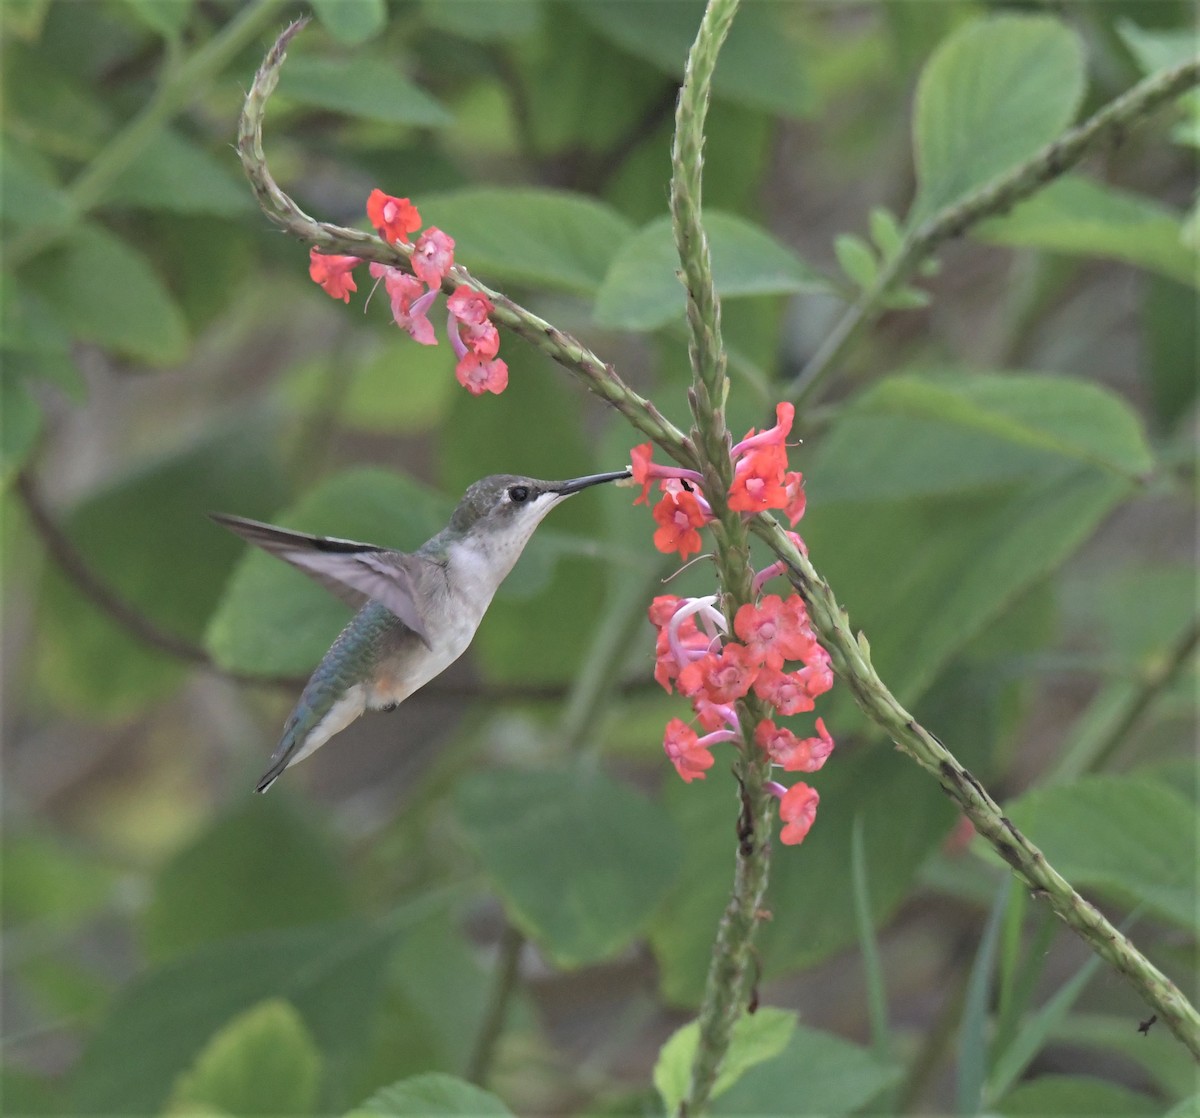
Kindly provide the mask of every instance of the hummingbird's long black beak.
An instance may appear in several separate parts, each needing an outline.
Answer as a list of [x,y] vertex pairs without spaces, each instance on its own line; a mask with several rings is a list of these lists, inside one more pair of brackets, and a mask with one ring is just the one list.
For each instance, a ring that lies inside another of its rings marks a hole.
[[547,486],[549,490],[565,497],[591,486],[630,477],[632,471],[628,468],[619,471],[596,474],[577,478]]

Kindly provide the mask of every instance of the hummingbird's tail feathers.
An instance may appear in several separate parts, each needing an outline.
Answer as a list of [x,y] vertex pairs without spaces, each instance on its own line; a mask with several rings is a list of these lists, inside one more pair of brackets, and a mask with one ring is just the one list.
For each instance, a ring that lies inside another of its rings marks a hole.
[[260,794],[265,793],[289,765],[288,759],[282,759],[270,767],[257,783],[255,787],[255,792]]
[[210,513],[213,520],[250,542],[304,572],[344,602],[359,610],[368,600],[378,601],[407,626],[432,650],[432,643],[415,588],[419,581],[438,575],[437,564],[428,559],[359,542],[296,532],[240,517]]

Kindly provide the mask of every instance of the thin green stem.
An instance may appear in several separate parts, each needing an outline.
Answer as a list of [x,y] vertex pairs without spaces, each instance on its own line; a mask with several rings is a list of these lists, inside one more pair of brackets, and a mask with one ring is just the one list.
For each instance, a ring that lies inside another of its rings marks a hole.
[[[247,95],[239,122],[238,153],[264,215],[295,237],[330,253],[351,255],[393,266],[408,266],[413,246],[401,244],[389,245],[373,234],[320,221],[305,213],[275,181],[267,165],[262,146],[262,126],[267,102],[276,85],[289,43],[309,22],[301,18],[284,30],[265,57]],[[695,453],[682,432],[662,416],[655,406],[630,388],[610,366],[571,336],[479,281],[465,269],[457,266],[450,270],[442,285],[447,295],[463,284],[483,292],[496,306],[491,319],[518,335],[560,365],[587,388],[612,405],[635,427],[684,466],[695,468]]]
[[934,735],[918,723],[887,688],[871,664],[869,645],[863,633],[855,636],[830,587],[772,517],[760,513],[751,523],[752,530],[787,564],[789,580],[805,600],[814,628],[831,655],[838,680],[847,686],[861,709],[907,755],[935,778],[1017,876],[1100,956],[1123,974],[1196,1057],[1200,1059],[1200,1014],[1170,979],[1156,968],[1136,947],[1050,865],[1043,854],[1011,822],[981,784]]
[[787,395],[795,400],[800,411],[813,401],[818,390],[838,366],[861,334],[881,311],[885,298],[945,241],[958,236],[982,220],[1004,212],[1074,166],[1102,139],[1119,137],[1166,102],[1200,82],[1200,58],[1146,78],[1077,127],[1066,132],[1021,165],[984,185],[965,199],[944,208],[907,234],[896,255],[882,265],[873,284],[849,307],[795,380],[787,388]]
[[210,81],[226,67],[238,53],[257,38],[273,20],[283,0],[255,0],[185,61],[171,69],[148,102],[104,147],[82,170],[65,192],[71,213],[71,218],[56,225],[32,228],[13,240],[7,249],[7,265],[14,269],[69,235],[74,223],[104,201],[108,191],[119,175],[139,156],[161,128],[177,113],[202,94]]
[[524,935],[510,924],[506,923],[501,936],[491,991],[467,1066],[466,1079],[481,1087],[486,1085],[508,1011],[510,1000],[517,987],[520,957],[526,941]]

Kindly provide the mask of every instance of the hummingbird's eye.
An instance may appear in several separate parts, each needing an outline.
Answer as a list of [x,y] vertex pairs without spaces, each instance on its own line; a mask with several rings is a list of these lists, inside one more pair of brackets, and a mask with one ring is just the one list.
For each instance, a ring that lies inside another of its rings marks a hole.
[[508,495],[511,501],[515,503],[523,503],[529,498],[529,489],[524,486],[513,486],[508,491]]

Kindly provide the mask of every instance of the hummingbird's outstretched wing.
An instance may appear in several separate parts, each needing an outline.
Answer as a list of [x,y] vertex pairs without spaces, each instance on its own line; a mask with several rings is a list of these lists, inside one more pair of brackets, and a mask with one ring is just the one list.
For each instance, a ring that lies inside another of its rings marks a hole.
[[346,604],[358,610],[369,600],[377,600],[414,632],[426,646],[433,647],[414,587],[414,578],[423,573],[419,568],[433,566],[428,561],[415,556],[365,543],[292,531],[249,519],[225,514],[209,513],[210,517],[219,524],[307,574]]

